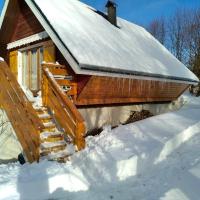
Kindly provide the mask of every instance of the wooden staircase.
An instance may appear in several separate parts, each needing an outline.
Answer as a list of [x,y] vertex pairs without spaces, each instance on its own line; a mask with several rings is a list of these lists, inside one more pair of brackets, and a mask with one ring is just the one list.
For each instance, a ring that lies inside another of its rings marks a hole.
[[72,151],[73,145],[71,145],[71,140],[70,142],[69,138],[65,137],[65,133],[61,130],[58,129],[60,129],[53,118],[46,107],[37,107],[35,109],[44,126],[44,130],[40,132],[40,158],[43,159],[47,159],[51,161],[53,161],[66,162],[69,156],[73,154],[76,150]]
[[83,149],[85,146],[85,138],[84,140],[85,129],[84,120],[72,101],[76,98],[77,90],[76,84],[71,79],[73,78],[68,75],[64,66],[53,64],[43,64],[43,73],[42,96],[43,106],[34,106],[28,99],[21,88],[16,79],[5,62],[0,61],[0,104],[6,112],[9,119],[23,148],[26,159],[31,163],[35,161],[39,162],[40,159],[47,159],[53,161],[65,162],[75,151]]
[[85,126],[83,118],[76,107],[73,102],[76,100],[77,94],[77,86],[75,82],[73,82],[73,77],[69,76],[65,66],[55,64],[51,64],[45,63],[43,66],[43,74],[42,95],[43,105],[49,109],[53,115],[57,122],[64,131],[65,135],[70,139],[77,148],[77,150],[82,150],[85,146],[85,141],[84,137],[85,133]]

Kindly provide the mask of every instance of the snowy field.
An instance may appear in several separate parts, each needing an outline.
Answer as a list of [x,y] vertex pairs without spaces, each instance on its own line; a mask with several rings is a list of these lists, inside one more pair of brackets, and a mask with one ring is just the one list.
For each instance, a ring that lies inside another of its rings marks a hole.
[[200,98],[191,98],[185,96],[186,105],[179,111],[160,115],[132,124],[119,127],[111,131],[108,126],[100,136],[87,138],[88,147],[83,151],[74,155],[68,163],[64,164],[60,164],[53,162],[44,161],[39,164],[26,165],[22,166],[16,163],[5,165],[0,165],[0,200],[28,200],[30,199],[37,200],[107,200],[111,199],[120,200],[200,200]]

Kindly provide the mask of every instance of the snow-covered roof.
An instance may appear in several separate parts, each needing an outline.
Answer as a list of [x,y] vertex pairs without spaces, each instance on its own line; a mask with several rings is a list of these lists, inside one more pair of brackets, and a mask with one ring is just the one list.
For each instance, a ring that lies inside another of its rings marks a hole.
[[93,8],[77,0],[25,0],[36,16],[48,34],[62,53],[77,74],[82,74],[124,76],[142,77],[147,79],[156,78],[169,80],[192,82],[199,81],[198,78],[179,61],[163,46],[149,33],[143,28],[120,18],[117,19],[117,21],[119,28],[115,27],[109,22]]

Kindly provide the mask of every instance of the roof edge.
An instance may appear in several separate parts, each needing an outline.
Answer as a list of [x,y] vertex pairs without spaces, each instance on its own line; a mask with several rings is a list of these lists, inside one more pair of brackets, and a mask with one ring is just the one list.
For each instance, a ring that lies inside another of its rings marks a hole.
[[173,82],[180,83],[196,85],[200,82],[192,79],[190,79],[177,77],[171,76],[167,76],[158,74],[154,74],[139,72],[135,71],[121,70],[117,70],[110,68],[108,68],[108,70],[100,68],[95,70],[91,68],[91,66],[90,65],[82,64],[80,66],[81,68],[83,73],[80,74],[85,74],[95,75],[98,71],[98,75],[105,76],[109,76],[125,78],[139,79],[146,80],[153,80],[169,82]]

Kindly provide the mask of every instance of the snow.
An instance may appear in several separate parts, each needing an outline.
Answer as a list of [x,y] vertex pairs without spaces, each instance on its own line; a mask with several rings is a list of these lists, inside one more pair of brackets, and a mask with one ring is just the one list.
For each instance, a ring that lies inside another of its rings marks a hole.
[[66,148],[64,150],[57,152],[51,152],[51,154],[47,154],[49,155],[45,157],[45,159],[54,160],[57,158],[61,158],[65,157],[70,156],[75,153],[75,149],[74,145],[70,144],[68,144]]
[[22,39],[16,41],[11,43],[7,44],[7,48],[8,50],[18,47],[28,44],[30,44],[30,43],[45,39],[49,37],[47,33],[45,32],[47,31],[43,31],[43,32],[38,33]]
[[50,118],[51,116],[47,113],[42,114],[38,115],[39,118],[42,119]]
[[40,135],[41,140],[42,139],[46,139],[51,136],[59,136],[63,134],[64,133],[58,132],[49,132],[45,131],[47,132],[42,132]]
[[36,200],[55,199],[63,200],[67,199],[80,200],[104,200],[108,199],[125,200],[199,200],[200,192],[199,188],[200,184],[200,153],[199,149],[200,143],[200,98],[192,97],[187,94],[182,97],[187,102],[181,110],[155,116],[132,124],[121,126],[112,130],[109,126],[105,127],[103,132],[98,136],[87,138],[87,148],[84,150],[73,155],[67,163],[63,164],[43,160],[38,164],[36,163],[31,165],[27,164],[21,166],[17,163],[13,163],[5,165],[0,165],[0,200],[27,200],[32,199]]
[[43,123],[46,128],[51,127],[56,125],[51,121],[49,122],[47,122]]
[[44,142],[42,143],[40,148],[43,149],[50,148],[58,146],[66,145],[66,143],[63,139],[63,141],[49,142]]
[[[67,47],[72,55],[78,62],[81,71],[76,67],[74,69],[77,74],[85,71],[98,74],[102,72],[108,72],[121,74],[126,73],[136,75],[140,75],[161,78],[166,78],[193,81],[198,81],[197,77],[179,61],[163,46],[149,33],[143,28],[120,18],[118,18],[118,28],[114,26],[97,13],[95,9],[77,0],[59,0],[59,4],[57,0],[33,0],[52,27],[47,30],[44,20],[35,5],[29,0],[25,0],[33,10],[41,23],[46,29],[47,33],[51,36],[53,35],[52,28],[56,31],[57,34],[56,39],[51,37],[60,49],[62,53],[66,56],[65,51]],[[58,45],[58,36],[63,43],[61,50],[60,43]]]

